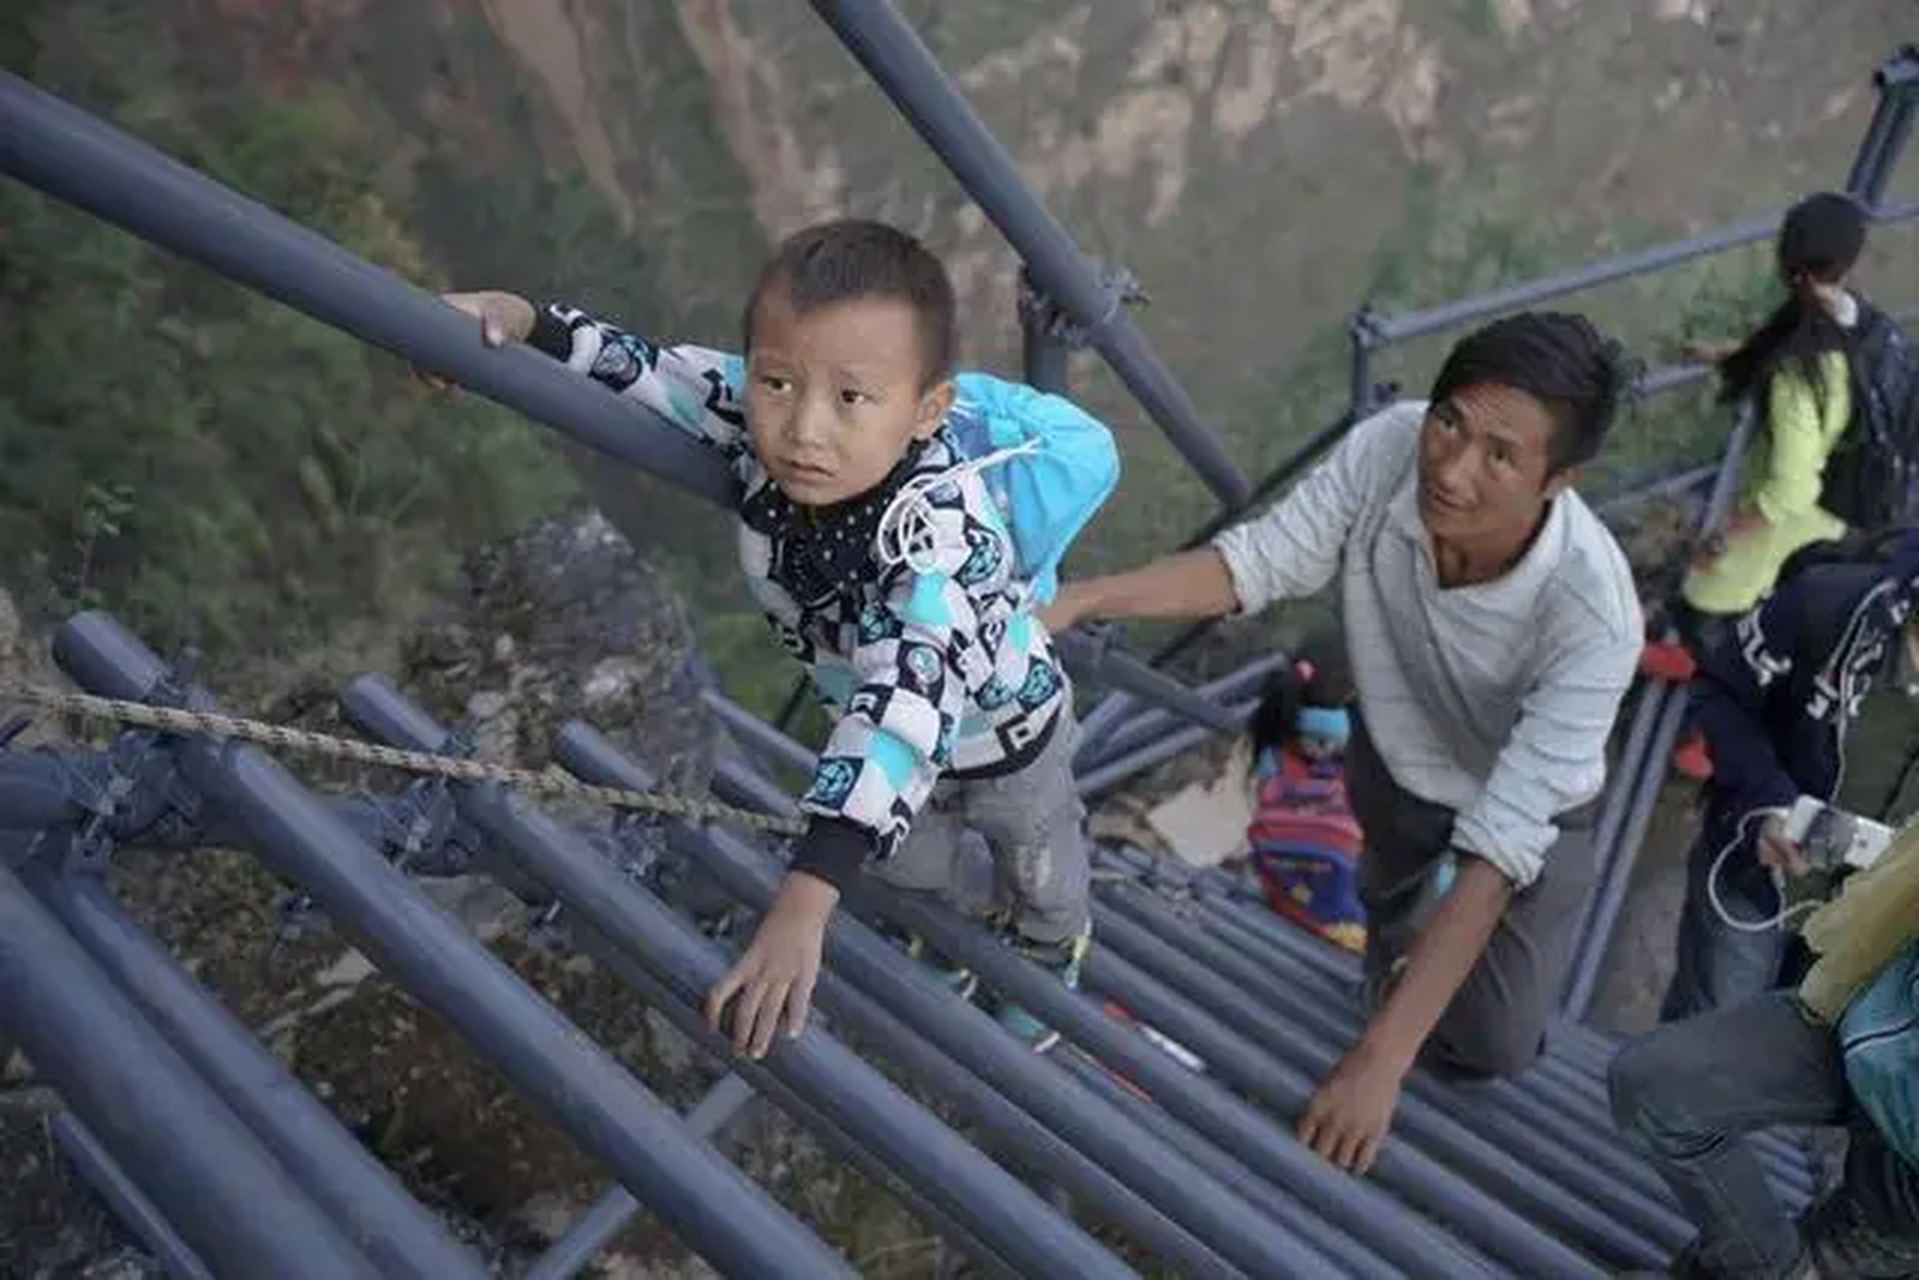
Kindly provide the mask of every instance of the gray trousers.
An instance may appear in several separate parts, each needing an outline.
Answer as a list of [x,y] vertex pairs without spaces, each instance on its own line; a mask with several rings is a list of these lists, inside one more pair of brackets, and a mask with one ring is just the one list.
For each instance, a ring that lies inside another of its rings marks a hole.
[[[1581,914],[1596,875],[1593,826],[1597,805],[1587,805],[1559,817],[1560,834],[1535,882],[1514,895],[1479,959],[1451,1001],[1422,1051],[1422,1061],[1467,1078],[1506,1077],[1522,1072],[1538,1056],[1568,968]],[[1435,863],[1449,852],[1455,812],[1408,793],[1394,781],[1357,718],[1345,760],[1348,794],[1365,836],[1358,872],[1359,895],[1367,913],[1366,974],[1377,984],[1417,938],[1432,902],[1429,888]]]
[[996,778],[941,780],[893,856],[872,866],[869,873],[895,888],[954,896],[961,839],[968,829],[980,835],[990,852],[994,871],[993,903],[1009,910],[1018,935],[1037,944],[1054,944],[1088,931],[1090,876],[1083,827],[1085,809],[1075,786],[1071,765],[1080,734],[1070,700],[1063,704],[1049,741],[1038,757],[1023,769]]

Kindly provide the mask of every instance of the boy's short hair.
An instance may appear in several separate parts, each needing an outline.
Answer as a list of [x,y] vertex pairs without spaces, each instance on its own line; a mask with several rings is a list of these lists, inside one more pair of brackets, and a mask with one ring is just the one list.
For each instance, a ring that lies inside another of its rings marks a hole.
[[1529,394],[1547,407],[1557,422],[1549,458],[1552,474],[1589,461],[1597,455],[1631,383],[1631,367],[1619,343],[1604,337],[1584,316],[1558,312],[1527,312],[1497,320],[1466,336],[1452,350],[1434,382],[1429,399],[1436,406],[1470,385],[1492,384]]
[[763,268],[746,305],[743,321],[744,349],[751,350],[753,314],[760,299],[769,288],[779,285],[800,314],[833,304],[866,299],[893,300],[912,308],[919,332],[924,386],[950,378],[956,358],[956,302],[951,282],[942,263],[913,236],[881,222],[858,219],[841,219],[811,226],[789,236]]

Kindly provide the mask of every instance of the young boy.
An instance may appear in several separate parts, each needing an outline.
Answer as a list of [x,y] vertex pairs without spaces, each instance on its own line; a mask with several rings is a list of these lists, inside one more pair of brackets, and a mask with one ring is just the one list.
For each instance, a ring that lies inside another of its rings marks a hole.
[[[956,403],[954,294],[942,264],[910,236],[876,222],[840,221],[804,229],[785,242],[762,272],[744,312],[744,360],[693,346],[665,347],[561,305],[538,310],[520,297],[494,292],[449,295],[447,301],[479,318],[488,344],[524,341],[610,388],[648,404],[719,450],[744,486],[737,531],[747,582],[785,648],[805,665],[835,725],[801,805],[810,820],[780,891],[739,963],[709,993],[706,1012],[716,1029],[734,996],[733,1039],[737,1050],[763,1057],[780,1025],[797,1036],[810,1005],[827,923],[841,892],[870,857],[880,878],[912,891],[945,891],[962,828],[976,829],[992,850],[1000,901],[1010,903],[1012,942],[1074,986],[1089,937],[1088,870],[1081,829],[1084,812],[1069,770],[1077,736],[1068,687],[1045,630],[1030,613],[1030,584],[1016,575],[1014,542],[978,473],[966,470],[922,486],[930,531],[906,557],[882,545],[880,519],[908,482],[946,472],[963,459],[943,428]],[[999,1020],[1042,1051],[1058,1038],[1023,1009],[1004,1003]],[[972,975],[947,967],[945,979],[970,996]]]

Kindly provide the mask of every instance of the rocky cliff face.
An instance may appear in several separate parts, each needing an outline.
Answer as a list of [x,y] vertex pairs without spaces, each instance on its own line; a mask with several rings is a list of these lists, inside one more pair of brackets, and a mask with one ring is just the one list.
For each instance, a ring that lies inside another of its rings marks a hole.
[[[1870,70],[1909,36],[1885,4],[1790,0],[1757,8],[1709,0],[1637,0],[1604,6],[1565,0],[1208,0],[1171,6],[1132,0],[950,5],[910,0],[899,5],[1042,197],[1093,254],[1133,269],[1154,299],[1141,323],[1246,468],[1263,471],[1330,416],[1344,391],[1342,322],[1360,302],[1418,307],[1668,236],[1709,229],[1843,179],[1871,109]],[[630,56],[645,76],[681,74],[665,57],[692,56],[718,139],[740,172],[754,221],[769,239],[815,219],[847,212],[893,219],[924,235],[948,261],[963,294],[967,359],[1007,368],[1015,358],[1013,254],[808,6],[759,0],[677,0],[675,48],[622,48],[600,37],[598,7],[571,0],[490,0],[488,12],[568,122],[556,155],[596,173],[627,122],[615,102],[591,91]],[[1121,428],[1129,493],[1151,498],[1104,515],[1085,544],[1088,563],[1127,559],[1174,542],[1207,510],[1203,494],[1096,361],[1081,361],[1079,391]],[[1670,331],[1711,279],[1709,270],[1598,292],[1573,301],[1642,347]],[[1867,268],[1883,294],[1919,293],[1919,272],[1901,246],[1892,232]],[[1439,351],[1431,342],[1381,362],[1380,374],[1421,387]],[[1757,251],[1733,265],[1763,271]]]
[[[303,910],[251,852],[209,850],[181,856],[122,851],[112,881],[126,906],[501,1275],[516,1275],[605,1190],[605,1173],[523,1101],[447,1027],[384,977],[320,911]],[[664,784],[700,793],[722,739],[685,672],[693,641],[683,604],[603,517],[589,513],[552,520],[469,557],[455,590],[401,641],[394,682],[439,717],[468,724],[485,759],[541,767],[563,722],[584,718],[654,769]],[[665,1020],[503,890],[477,875],[420,881],[423,889],[673,1106],[689,1107],[719,1071]],[[121,1236],[41,1130],[30,1063],[0,1047],[0,1273],[47,1280],[135,1280],[160,1273]],[[824,1231],[855,1241],[905,1224],[892,1204],[824,1156],[808,1136],[771,1111],[752,1110],[732,1131],[741,1165]],[[598,1261],[604,1277],[699,1277],[712,1275],[645,1216]],[[263,717],[358,736],[342,722],[330,689],[309,680],[266,699]],[[0,595],[0,676],[56,679]],[[292,758],[286,763],[329,790],[404,783]],[[579,809],[569,815],[591,827],[605,824],[606,812]]]

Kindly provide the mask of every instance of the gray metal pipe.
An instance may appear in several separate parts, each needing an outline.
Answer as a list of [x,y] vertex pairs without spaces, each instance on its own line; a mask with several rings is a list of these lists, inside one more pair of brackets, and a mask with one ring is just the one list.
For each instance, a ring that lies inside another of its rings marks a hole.
[[[828,934],[828,953],[834,973],[885,1007],[901,1023],[971,1071],[1238,1266],[1255,1275],[1312,1267],[1318,1256],[1275,1223],[1261,1221],[1230,1189],[1218,1187],[1198,1169],[1065,1082],[1050,1065],[1013,1041],[985,1013],[960,999],[915,965],[903,962],[898,949],[843,913]],[[703,868],[747,905],[763,910],[777,890],[778,874],[763,855],[725,830],[709,829],[696,833],[682,832],[700,842]],[[566,768],[588,781],[621,786],[643,786],[648,775],[591,728],[575,721],[563,727],[554,755]]]
[[1118,690],[1109,693],[1081,721],[1081,744],[1074,757],[1075,770],[1083,767],[1111,732],[1131,715],[1138,702],[1132,695]]
[[[901,1177],[896,1169],[863,1145],[822,1110],[761,1066],[737,1060],[733,1065],[758,1093],[817,1137],[828,1151],[888,1193],[943,1240],[957,1244],[973,1267],[996,1280],[1021,1280],[1021,1272],[988,1243],[919,1191],[916,1184]],[[714,1056],[731,1053],[725,1042],[711,1034],[700,1014],[689,1008],[672,987],[582,919],[572,921],[577,944],[698,1045],[704,1046]]]
[[779,816],[796,816],[801,812],[793,797],[772,783],[757,771],[736,760],[722,759],[716,764],[711,781],[711,787],[715,795],[723,801],[741,807]]
[[[1289,1216],[1296,1218],[1303,1235],[1356,1280],[1383,1280],[1407,1274],[1358,1239],[1344,1234],[1300,1205],[1296,1198],[1209,1142],[1153,1103],[1116,1079],[1104,1066],[1072,1047],[1061,1047],[1055,1051],[1052,1059],[1090,1091],[1149,1132],[1176,1149],[1224,1185],[1233,1187],[1256,1208],[1272,1199],[1285,1206]],[[1479,1259],[1486,1274],[1497,1272],[1489,1260]]]
[[[1101,741],[1075,755],[1075,767],[1084,771],[1145,746],[1182,725],[1180,719],[1166,710],[1153,708],[1144,711],[1105,733]],[[1251,701],[1256,705],[1266,680],[1294,660],[1290,654],[1274,653],[1261,657],[1225,676],[1200,686],[1194,691],[1214,704],[1237,708]],[[1239,716],[1230,730],[1236,733],[1244,728],[1247,717]]]
[[1906,45],[1874,72],[1873,82],[1880,95],[1871,121],[1849,171],[1846,189],[1870,204],[1878,204],[1909,136],[1915,104],[1914,78],[1919,76],[1919,47]]
[[101,1195],[121,1223],[139,1239],[171,1280],[217,1280],[143,1191],[120,1169],[106,1149],[70,1112],[59,1112],[48,1120],[49,1131],[85,1179]]
[[[1771,239],[1776,232],[1784,211],[1761,214],[1714,231],[1638,250],[1428,309],[1374,317],[1375,346],[1395,344],[1444,331],[1627,278],[1643,275],[1741,246]],[[1903,221],[1911,215],[1899,208],[1874,216],[1877,222]]]
[[[269,867],[308,888],[332,918],[358,937],[367,953],[485,1052],[496,1067],[586,1149],[606,1162],[643,1201],[656,1207],[691,1246],[724,1272],[740,1275],[847,1275],[846,1263],[706,1144],[690,1139],[676,1117],[619,1065],[397,871],[356,838],[283,769],[250,747],[186,737],[177,745],[177,758],[188,781],[243,820]],[[169,677],[161,661],[107,615],[89,612],[70,621],[56,633],[55,658],[83,688],[109,696],[146,701]],[[185,692],[186,705],[212,711],[212,698],[196,688]]]
[[491,350],[481,345],[475,322],[421,290],[13,74],[0,73],[0,171],[420,366],[447,374],[477,393],[522,412],[601,452],[730,508],[738,488],[720,459],[659,415],[571,373],[546,357],[522,348]]
[[1207,486],[1228,506],[1243,502],[1250,487],[1185,393],[1122,309],[1119,292],[1105,284],[1065,229],[1030,190],[1010,156],[993,137],[914,30],[887,0],[813,0],[813,7],[1024,260],[1035,286],[1085,328],[1087,337]]
[[[1288,972],[1291,986],[1310,980],[1331,999],[1342,1004],[1350,1002],[1360,977],[1357,957],[1274,916],[1262,906],[1208,895],[1195,902],[1197,917],[1206,929],[1238,950]],[[1593,1080],[1601,1079],[1619,1044],[1589,1027],[1562,1015],[1549,1028],[1546,1065],[1556,1071],[1583,1073]],[[1796,1181],[1805,1165],[1805,1153],[1774,1134],[1758,1135],[1756,1142],[1777,1160],[1776,1169],[1783,1178]]]
[[[1081,796],[1089,799],[1098,797],[1137,775],[1195,749],[1216,736],[1219,730],[1201,725],[1194,725],[1169,734],[1158,740],[1091,769],[1075,781]],[[1240,723],[1257,708],[1257,699],[1247,699],[1235,705],[1232,711]]]
[[[1506,1100],[1495,1089],[1471,1099],[1418,1071],[1407,1081],[1394,1122],[1394,1131],[1519,1212],[1610,1250],[1629,1241],[1628,1225],[1669,1249],[1682,1245],[1694,1231],[1670,1204],[1611,1174],[1623,1171],[1653,1186],[1652,1170],[1636,1160],[1619,1170],[1589,1162],[1598,1152],[1573,1125],[1555,1122],[1551,1128],[1531,1131],[1508,1123],[1497,1107]],[[1098,933],[1111,950],[1236,1036],[1235,1061],[1248,1074],[1239,1082],[1289,1112],[1302,1111],[1317,1082],[1331,1072],[1352,1039],[1319,1037],[1300,1022],[1276,1018],[1267,1003],[1117,912],[1102,911],[1097,920]],[[1601,1110],[1588,1116],[1595,1126],[1611,1129],[1610,1116]],[[1268,1064],[1287,1064],[1284,1072],[1270,1071]],[[1194,1051],[1207,1058],[1206,1048],[1193,1043]]]
[[0,830],[40,833],[56,828],[67,827],[85,817],[86,813],[74,792],[69,765],[58,754],[48,751],[14,753],[0,752]]
[[1596,891],[1589,925],[1575,957],[1564,1008],[1568,1017],[1583,1018],[1590,1007],[1610,946],[1616,922],[1631,884],[1637,857],[1664,782],[1668,761],[1687,713],[1688,697],[1683,688],[1670,690],[1661,708],[1657,724],[1650,737],[1643,774],[1620,832],[1618,851]]
[[[1599,811],[1594,837],[1595,871],[1592,886],[1585,899],[1577,927],[1575,957],[1564,978],[1562,1005],[1570,1000],[1578,969],[1577,957],[1583,949],[1583,940],[1590,935],[1597,906],[1612,868],[1621,850],[1619,837],[1638,794],[1639,775],[1645,766],[1647,750],[1671,689],[1665,683],[1642,678],[1638,682],[1627,732]],[[1662,778],[1666,767],[1664,761],[1659,762]]]
[[[578,1220],[533,1263],[521,1280],[570,1280],[624,1229],[643,1207],[626,1188],[616,1183]],[[756,1096],[751,1086],[738,1073],[729,1073],[714,1084],[684,1119],[689,1134],[711,1142],[742,1113]]]
[[817,757],[814,753],[784,733],[765,723],[717,690],[703,690],[700,696],[702,702],[743,745],[762,757],[808,775],[817,767]]
[[27,869],[22,880],[203,1080],[209,1083],[311,1197],[385,1276],[443,1280],[482,1280],[487,1274],[477,1258],[458,1244],[257,1039],[179,966],[173,957],[125,914],[98,878]]
[[1050,298],[1035,288],[1028,272],[1022,271],[1020,295],[1016,308],[1022,339],[1022,368],[1024,380],[1037,390],[1062,396],[1070,396],[1070,361],[1074,346],[1067,334],[1063,316],[1056,310]]
[[[1372,1176],[1406,1200],[1438,1216],[1443,1203],[1446,1220],[1470,1240],[1521,1273],[1571,1276],[1590,1268],[1569,1247],[1540,1232],[1543,1225],[1599,1250],[1608,1261],[1624,1265],[1656,1265],[1664,1256],[1657,1247],[1527,1169],[1510,1154],[1497,1150],[1459,1123],[1439,1116],[1410,1095],[1403,1095],[1393,1124],[1400,1137],[1383,1144]],[[1210,1069],[1287,1118],[1302,1113],[1320,1078],[1278,1062],[1242,1034],[1201,1010],[1168,985],[1128,961],[1116,948],[1103,947],[1087,958],[1086,981],[1200,1056]]]
[[216,1274],[365,1280],[378,1272],[319,1210],[245,1127],[101,972],[9,869],[0,866],[0,1028],[16,1042],[65,1102],[192,1251]]
[[[1364,1014],[1351,1004],[1333,1004],[1287,985],[1272,969],[1216,939],[1191,922],[1176,920],[1165,905],[1140,892],[1108,892],[1095,910],[1098,934],[1146,970],[1184,990],[1182,967],[1196,964],[1263,1015],[1248,1022],[1201,990],[1185,994],[1280,1057],[1314,1073],[1326,1070],[1327,1057],[1297,1032],[1303,1029],[1326,1045],[1355,1044],[1364,1029]],[[1666,1191],[1652,1169],[1618,1139],[1603,1090],[1584,1091],[1540,1070],[1552,1061],[1543,1056],[1535,1067],[1516,1078],[1465,1093],[1421,1073],[1409,1081],[1409,1089],[1446,1113],[1470,1118],[1509,1152],[1541,1151],[1535,1167],[1576,1189],[1595,1181],[1603,1189],[1614,1183],[1640,1193],[1637,1202],[1616,1208],[1621,1217],[1639,1213],[1689,1231],[1671,1211]],[[1287,1025],[1276,1029],[1268,1014],[1281,1016]]]
[[1236,729],[1239,723],[1229,707],[1192,689],[1128,653],[1082,630],[1074,629],[1053,638],[1055,649],[1069,669],[1082,678],[1104,683],[1166,710],[1181,720],[1223,732]]
[[[937,951],[973,968],[996,992],[1015,1000],[1086,1051],[1124,1073],[1153,1096],[1158,1104],[1299,1200],[1398,1265],[1413,1272],[1465,1276],[1477,1273],[1471,1255],[1421,1220],[1405,1213],[1375,1187],[1338,1172],[1275,1127],[1270,1118],[1209,1079],[1196,1076],[1134,1031],[1124,1027],[985,934],[926,902],[877,886],[862,886],[853,896],[899,924],[923,935]],[[1475,1217],[1463,1196],[1444,1200],[1436,1219],[1471,1224]]]
[[883,1055],[940,1098],[998,1137],[1024,1165],[1079,1201],[1085,1208],[1152,1251],[1155,1257],[1187,1276],[1242,1275],[1235,1266],[1083,1154],[909,1028],[878,1003],[847,982],[827,974],[820,989],[822,1004]]
[[1424,310],[1408,311],[1373,318],[1378,345],[1389,345],[1440,332],[1626,278],[1646,274],[1748,244],[1770,239],[1776,233],[1782,214],[1774,210],[1714,231],[1630,252]]
[[[1583,1019],[1590,1005],[1621,905],[1628,891],[1644,833],[1665,778],[1668,759],[1686,714],[1688,695],[1682,687],[1656,696],[1650,690],[1641,700],[1657,696],[1658,720],[1646,743],[1647,753],[1642,760],[1622,759],[1620,771],[1628,781],[1622,826],[1612,847],[1600,851],[1605,856],[1577,942],[1563,1007],[1572,1019]],[[1698,530],[1701,538],[1721,528],[1735,505],[1745,461],[1760,418],[1750,401],[1740,406],[1701,518]]]
[[[798,1092],[1014,1264],[1038,1275],[1125,1276],[1131,1271],[833,1038],[819,1031],[785,1042],[762,1065],[743,1061],[738,1067],[755,1085],[764,1072]],[[676,1017],[695,1019],[703,996],[731,967],[726,958],[688,924],[599,855],[575,832],[497,784],[462,784],[453,790],[462,815],[506,849],[526,874],[551,888],[565,905],[612,945],[649,970],[678,997]],[[357,678],[343,693],[342,704],[354,721],[379,738],[411,750],[446,750],[449,734],[379,676]]]

